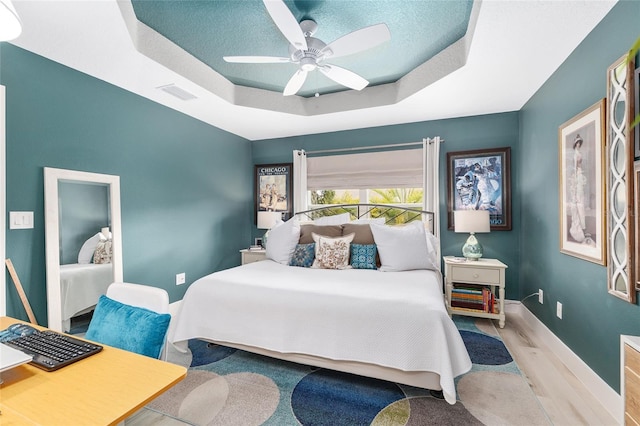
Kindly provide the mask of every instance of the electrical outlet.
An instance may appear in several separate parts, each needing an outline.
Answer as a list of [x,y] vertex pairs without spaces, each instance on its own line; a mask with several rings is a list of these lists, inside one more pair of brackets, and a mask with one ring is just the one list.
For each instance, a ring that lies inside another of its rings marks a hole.
[[538,294],[538,300],[540,304],[543,304],[543,290],[541,289],[539,289]]
[[557,303],[557,311],[556,313],[558,318],[562,319],[562,303],[558,302]]
[[185,283],[186,281],[186,274],[184,273],[178,273],[180,274],[176,274],[176,285],[181,285]]

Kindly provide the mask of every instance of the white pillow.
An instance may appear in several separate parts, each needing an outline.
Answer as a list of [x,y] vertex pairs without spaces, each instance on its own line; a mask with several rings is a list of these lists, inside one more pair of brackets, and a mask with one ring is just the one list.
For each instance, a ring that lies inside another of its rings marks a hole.
[[435,269],[439,271],[441,270],[440,264],[441,264],[438,253],[439,244],[439,240],[429,231],[425,231],[427,242],[427,249],[430,262],[432,263],[434,268],[428,268],[431,269]]
[[380,218],[360,219],[356,219],[350,222],[350,223],[355,224],[369,224],[374,223],[384,225],[386,221],[384,217],[378,217]]
[[104,239],[100,233],[96,233],[96,234],[85,241],[80,250],[78,256],[78,264],[89,264],[93,258],[96,248],[99,242]]
[[345,223],[350,222],[351,218],[350,213],[347,212],[342,214],[330,216],[324,216],[317,219],[313,221],[315,225],[340,225]]
[[266,258],[270,259],[280,264],[288,265],[291,257],[298,243],[300,235],[300,226],[298,221],[295,217],[285,222],[278,224],[269,231],[266,246]]
[[426,232],[422,222],[416,221],[403,226],[389,226],[372,223],[370,226],[380,257],[381,264],[380,271],[401,271],[421,269],[434,269],[434,265],[429,255]]

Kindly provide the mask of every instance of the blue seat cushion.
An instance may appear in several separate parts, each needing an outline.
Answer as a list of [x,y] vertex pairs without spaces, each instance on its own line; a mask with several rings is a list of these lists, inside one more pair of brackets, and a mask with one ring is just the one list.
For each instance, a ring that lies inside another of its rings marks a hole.
[[89,340],[151,357],[158,358],[162,349],[171,317],[168,313],[162,314],[143,308],[124,304],[102,295],[99,299],[85,337]]

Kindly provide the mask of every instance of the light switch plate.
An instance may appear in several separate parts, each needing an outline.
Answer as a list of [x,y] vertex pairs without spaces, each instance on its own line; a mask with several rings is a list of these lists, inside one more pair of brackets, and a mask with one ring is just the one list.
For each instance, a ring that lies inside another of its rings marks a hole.
[[32,211],[11,211],[9,217],[9,229],[33,229],[34,225],[34,221],[33,219],[34,215]]
[[186,279],[186,274],[184,273],[178,273],[180,274],[176,274],[176,285],[181,285],[185,283]]

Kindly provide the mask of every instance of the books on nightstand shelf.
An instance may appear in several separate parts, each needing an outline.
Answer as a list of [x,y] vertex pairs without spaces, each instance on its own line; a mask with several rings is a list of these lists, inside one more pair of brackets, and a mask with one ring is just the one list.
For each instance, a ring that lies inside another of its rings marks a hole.
[[263,250],[263,247],[259,245],[252,245],[247,249],[250,251],[259,251]]
[[464,310],[479,311],[487,313],[497,313],[497,306],[495,303],[495,296],[492,292],[489,287],[483,286],[477,286],[457,284],[451,289],[451,307]]

